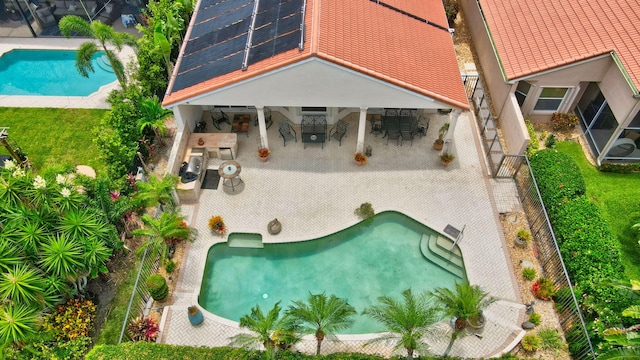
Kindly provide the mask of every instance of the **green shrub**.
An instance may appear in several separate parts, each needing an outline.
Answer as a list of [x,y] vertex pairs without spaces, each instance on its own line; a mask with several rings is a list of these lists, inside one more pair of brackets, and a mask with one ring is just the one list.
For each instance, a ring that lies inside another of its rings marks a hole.
[[541,316],[539,313],[533,312],[529,315],[529,317],[528,321],[532,323],[537,326],[540,324],[541,320]]
[[372,204],[368,202],[364,203],[362,203],[359,207],[355,209],[354,213],[362,219],[364,220],[374,216],[375,213],[372,207]]
[[151,274],[147,279],[146,284],[151,295],[154,300],[161,300],[165,298],[168,294],[168,287],[166,281],[164,277],[158,274]]
[[547,349],[558,350],[564,348],[564,342],[558,331],[556,329],[548,328],[543,328],[537,333],[541,341],[541,349]]
[[87,352],[92,342],[90,337],[86,336],[81,336],[72,340],[53,340],[45,333],[19,346],[8,346],[4,348],[4,359],[11,360],[49,360],[54,359],[77,360],[84,359]]
[[521,344],[524,350],[531,352],[534,352],[538,350],[541,344],[541,340],[538,336],[538,335],[531,333],[529,333],[524,336],[521,341]]
[[443,0],[443,3],[448,22],[449,26],[452,27],[454,26],[455,20],[458,14],[459,10],[459,5],[457,1],[458,0]]
[[522,270],[522,274],[523,278],[530,281],[534,279],[535,279],[537,271],[533,268],[527,267]]
[[169,260],[165,265],[165,271],[168,273],[172,273],[174,271],[175,267],[175,262],[173,260]]
[[555,148],[557,141],[556,135],[552,134],[548,136],[545,142],[545,147],[548,148]]
[[530,141],[528,146],[525,152],[527,156],[531,157],[531,156],[539,150],[539,142],[538,137],[535,131],[533,124],[529,119],[525,119],[525,122],[526,126],[530,139]]
[[604,172],[621,173],[625,173],[640,172],[640,163],[624,164],[602,163],[598,168],[598,170]]
[[541,193],[542,198],[546,207],[552,217],[555,207],[572,198],[585,194],[586,190],[586,186],[580,170],[572,158],[565,154],[551,149],[546,149],[537,152],[531,157],[530,162],[536,181]]
[[570,130],[574,128],[579,122],[579,118],[575,114],[571,113],[559,113],[557,112],[552,114],[551,122],[553,131],[561,131]]

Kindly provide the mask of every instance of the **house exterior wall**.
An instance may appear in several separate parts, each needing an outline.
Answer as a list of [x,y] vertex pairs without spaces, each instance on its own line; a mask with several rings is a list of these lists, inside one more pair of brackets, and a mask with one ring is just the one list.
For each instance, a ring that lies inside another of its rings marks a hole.
[[[502,74],[501,67],[495,53],[484,22],[477,4],[475,0],[459,0],[461,6],[463,15],[469,28],[482,72],[482,79],[484,87],[488,89],[490,94],[494,115],[497,119],[501,119],[503,108],[509,99],[509,94],[512,93],[511,85],[506,83]],[[500,122],[501,126],[505,122]]]
[[313,59],[292,65],[210,93],[190,100],[188,104],[199,105],[266,106],[284,106],[291,107],[310,106],[333,107],[368,107],[425,108],[451,108],[451,106],[428,97],[413,92],[318,59]]
[[504,105],[501,119],[509,119],[506,121],[502,121],[500,127],[502,131],[502,136],[506,146],[505,152],[512,154],[523,154],[530,142],[530,137],[516,98],[512,92],[508,97]]
[[613,63],[608,70],[604,79],[600,82],[599,86],[617,120],[621,127],[625,127],[633,118],[636,112],[632,111],[636,105],[637,106],[640,99],[634,97],[631,89],[619,69]]

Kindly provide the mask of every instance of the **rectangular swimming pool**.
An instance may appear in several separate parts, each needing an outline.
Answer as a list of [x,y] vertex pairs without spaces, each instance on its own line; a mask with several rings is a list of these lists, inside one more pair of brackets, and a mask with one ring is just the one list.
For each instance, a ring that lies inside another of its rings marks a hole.
[[93,67],[95,72],[89,74],[89,78],[83,78],[75,68],[76,51],[70,50],[42,50],[16,49],[3,54],[0,58],[0,95],[59,96],[87,96],[97,91],[100,87],[113,82],[117,80],[115,75],[106,65],[109,63],[99,59],[104,55],[103,51],[96,53],[93,59]]

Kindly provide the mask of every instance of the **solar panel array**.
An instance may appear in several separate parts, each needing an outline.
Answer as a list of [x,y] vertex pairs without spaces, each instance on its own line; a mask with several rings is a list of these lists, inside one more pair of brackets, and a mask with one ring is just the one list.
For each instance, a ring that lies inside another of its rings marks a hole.
[[[301,25],[303,21],[303,0],[202,0],[190,36],[187,41],[172,91],[181,90],[209,79],[235,71],[281,53],[297,47],[301,38]],[[247,64],[242,63],[248,49]],[[254,15],[255,2],[258,1],[257,10]],[[247,49],[247,42],[250,37],[251,43]]]

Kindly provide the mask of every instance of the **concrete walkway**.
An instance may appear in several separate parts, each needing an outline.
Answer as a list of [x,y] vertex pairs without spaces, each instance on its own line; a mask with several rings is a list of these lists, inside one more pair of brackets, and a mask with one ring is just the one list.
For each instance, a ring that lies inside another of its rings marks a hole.
[[[187,246],[173,298],[173,304],[163,310],[160,341],[175,345],[216,346],[228,345],[228,337],[240,332],[236,322],[223,319],[205,311],[205,321],[200,327],[191,327],[186,316],[186,307],[197,303],[208,249],[212,245],[227,238],[212,235],[206,223],[211,215],[222,215],[230,232],[262,233],[264,242],[297,241],[319,237],[345,228],[359,221],[352,211],[363,202],[371,202],[375,211],[393,210],[401,212],[440,232],[449,224],[458,228],[467,225],[461,245],[469,281],[480,286],[499,300],[486,311],[488,322],[481,337],[467,336],[456,341],[450,355],[471,358],[496,356],[513,348],[525,333],[519,328],[524,318],[524,312],[497,214],[518,209],[519,205],[512,181],[493,181],[484,171],[484,163],[472,114],[467,113],[460,116],[454,136],[454,162],[444,169],[432,144],[445,117],[434,114],[426,137],[400,146],[368,133],[364,145],[371,145],[374,153],[363,167],[356,166],[352,158],[356,145],[357,115],[348,117],[350,131],[340,147],[336,141],[326,143],[323,150],[319,145],[308,145],[305,151],[300,140],[284,147],[277,135],[277,122],[269,129],[270,159],[265,164],[257,158],[257,127],[251,126],[248,138],[240,133],[238,162],[243,166],[241,176],[245,183],[244,191],[230,196],[221,189],[203,191],[198,204],[181,206],[182,212],[199,232],[197,240]],[[392,346],[362,346],[372,335],[339,336],[342,341],[323,345],[323,351],[353,351],[380,354],[386,356],[393,354]],[[443,354],[449,340],[450,326],[444,321],[438,325],[437,338],[429,341],[433,354]],[[282,232],[274,237],[266,232],[267,222],[277,217],[282,223]],[[301,351],[314,353],[316,340],[306,338],[295,347]],[[210,159],[208,168],[217,168],[222,160]]]

